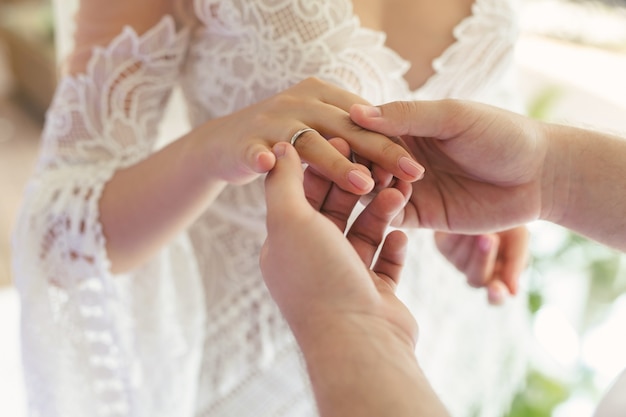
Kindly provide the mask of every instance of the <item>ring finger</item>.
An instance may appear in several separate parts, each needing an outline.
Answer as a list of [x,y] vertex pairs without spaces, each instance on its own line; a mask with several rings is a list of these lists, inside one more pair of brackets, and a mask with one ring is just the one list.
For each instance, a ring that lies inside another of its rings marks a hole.
[[312,128],[302,127],[295,132],[290,141],[301,157],[303,161],[311,165],[321,175],[330,179],[337,184],[344,190],[360,195],[370,192],[374,186],[374,181],[369,173],[366,172],[360,164],[356,164],[352,162],[342,154],[318,132]]

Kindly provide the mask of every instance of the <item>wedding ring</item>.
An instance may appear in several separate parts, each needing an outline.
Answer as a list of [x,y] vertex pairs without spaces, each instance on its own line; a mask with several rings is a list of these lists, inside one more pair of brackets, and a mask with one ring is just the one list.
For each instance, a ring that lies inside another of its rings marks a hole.
[[300,136],[309,131],[312,131],[318,133],[315,129],[307,127],[299,130],[292,136],[290,140],[290,144],[295,147],[296,140],[297,141],[300,137]]

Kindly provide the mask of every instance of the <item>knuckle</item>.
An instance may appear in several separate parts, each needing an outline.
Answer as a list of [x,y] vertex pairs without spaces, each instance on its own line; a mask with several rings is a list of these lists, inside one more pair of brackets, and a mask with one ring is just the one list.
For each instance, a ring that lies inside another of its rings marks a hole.
[[313,76],[304,79],[292,87],[287,91],[299,91],[301,90],[316,93],[320,91],[324,91],[328,87],[328,83],[319,78]]
[[301,99],[298,95],[291,92],[285,92],[275,96],[270,99],[270,108],[274,111],[281,112],[286,109],[290,109],[295,107],[301,104]]
[[269,126],[273,119],[274,119],[272,115],[266,112],[263,111],[255,113],[252,117],[252,122],[253,126]]
[[409,101],[400,101],[395,103],[398,108],[398,112],[403,115],[408,115],[412,113],[413,113],[415,105],[413,102]]
[[331,162],[329,163],[330,173],[336,173],[345,171],[345,175],[347,175],[349,171],[353,169],[352,165],[349,160],[342,156],[337,156],[332,158]]
[[390,139],[390,140],[387,141],[383,143],[381,151],[382,154],[384,158],[392,157],[396,156],[399,151],[399,145],[394,141]]
[[[369,135],[374,134],[366,129],[354,123],[351,119],[349,115],[345,115],[342,119],[341,128],[346,131],[350,135],[352,135],[352,140],[355,136],[358,137],[363,137],[361,135]],[[351,137],[343,138],[350,142]]]
[[302,83],[302,84],[315,88],[323,87],[327,86],[327,83],[318,77],[313,76],[305,79]]
[[397,107],[397,112],[399,116],[400,121],[403,125],[408,126],[413,118],[417,113],[416,103],[412,101],[401,101],[396,103]]

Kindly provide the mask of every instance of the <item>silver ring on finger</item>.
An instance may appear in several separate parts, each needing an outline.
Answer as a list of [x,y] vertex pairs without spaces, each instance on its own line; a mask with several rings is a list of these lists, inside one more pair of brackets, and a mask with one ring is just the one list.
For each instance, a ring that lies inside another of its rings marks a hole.
[[305,128],[301,129],[294,133],[290,140],[290,144],[295,147],[295,144],[298,139],[305,133],[311,131],[315,132],[319,134],[315,129],[307,127],[308,128]]

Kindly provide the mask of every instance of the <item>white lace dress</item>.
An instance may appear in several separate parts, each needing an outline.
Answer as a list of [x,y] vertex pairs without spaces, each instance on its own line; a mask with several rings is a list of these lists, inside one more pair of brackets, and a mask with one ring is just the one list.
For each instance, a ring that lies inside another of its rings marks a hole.
[[[37,172],[29,184],[14,240],[14,273],[22,299],[24,366],[32,416],[131,416],[135,417],[248,416],[312,416],[317,414],[295,342],[263,285],[258,266],[258,253],[265,236],[262,179],[245,186],[227,188],[196,223],[140,268],[126,275],[111,275],[97,205],[103,186],[115,171],[133,164],[155,151],[158,125],[173,87],[183,89],[192,127],[256,102],[313,75],[347,88],[376,104],[398,99],[464,97],[506,105],[507,90],[505,80],[515,38],[515,10],[511,0],[477,0],[471,16],[456,28],[457,41],[435,63],[436,73],[421,89],[411,92],[402,76],[409,64],[384,45],[384,34],[361,28],[348,0],[194,0],[195,12],[202,26],[177,30],[173,18],[168,15],[142,37],[127,28],[106,47],[95,49],[85,74],[62,79],[48,114]],[[399,293],[417,315],[421,331],[418,352],[424,369],[454,416],[501,416],[523,376],[526,317],[523,296],[499,309],[487,306],[484,292],[469,288],[464,279],[439,255],[428,232],[415,231],[411,232],[410,259]]]

